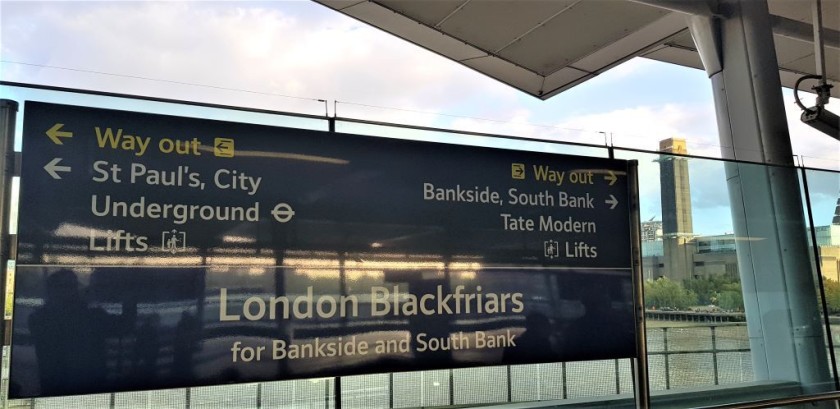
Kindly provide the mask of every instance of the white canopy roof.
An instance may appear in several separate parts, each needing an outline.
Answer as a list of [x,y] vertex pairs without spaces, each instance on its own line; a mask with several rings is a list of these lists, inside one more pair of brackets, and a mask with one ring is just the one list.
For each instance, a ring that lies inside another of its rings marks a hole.
[[[687,26],[687,15],[670,8],[703,7],[703,2],[671,0],[350,0],[314,0],[324,5],[444,56],[534,96],[545,99],[585,81],[631,58],[639,56],[696,68],[704,68]],[[783,85],[791,87],[802,74],[815,74],[815,64],[810,0],[769,0],[780,73]],[[840,0],[823,0],[822,7],[827,77],[835,84],[835,96],[840,87]]]

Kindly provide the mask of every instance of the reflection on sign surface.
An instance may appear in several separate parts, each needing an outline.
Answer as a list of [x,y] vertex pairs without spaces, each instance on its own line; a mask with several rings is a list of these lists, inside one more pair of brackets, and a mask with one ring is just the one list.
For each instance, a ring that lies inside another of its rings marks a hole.
[[16,398],[438,368],[632,357],[635,352],[626,173],[628,163],[621,161],[414,142],[30,102],[26,103],[19,245],[10,396]]

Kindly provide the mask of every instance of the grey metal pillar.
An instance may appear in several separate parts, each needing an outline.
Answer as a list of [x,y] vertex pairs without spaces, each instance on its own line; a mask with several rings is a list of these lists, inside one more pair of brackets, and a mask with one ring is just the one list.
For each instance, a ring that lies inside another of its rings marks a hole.
[[11,184],[14,171],[14,152],[13,148],[16,118],[18,110],[18,103],[12,100],[2,99],[0,103],[0,273],[0,306],[4,311],[0,316],[0,341],[0,349],[4,345],[4,341],[7,335],[5,331],[5,314],[7,273],[8,261],[10,257],[11,245],[11,239],[9,233],[11,194]]
[[738,263],[742,285],[755,375],[758,380],[783,380],[800,382],[805,392],[831,390],[833,385],[827,362],[826,349],[807,244],[806,228],[797,173],[793,167],[793,158],[783,101],[769,13],[766,0],[720,0],[714,17],[689,16],[689,25],[713,87],[721,148],[725,158],[776,165],[780,167],[728,162],[726,170],[738,255]]

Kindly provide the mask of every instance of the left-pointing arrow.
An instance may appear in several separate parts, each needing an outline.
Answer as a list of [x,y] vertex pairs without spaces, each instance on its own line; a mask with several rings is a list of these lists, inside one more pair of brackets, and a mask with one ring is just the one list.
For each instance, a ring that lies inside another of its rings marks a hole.
[[52,127],[46,131],[46,135],[56,144],[63,145],[63,141],[59,138],[72,138],[73,133],[68,131],[62,131],[61,129],[65,125],[61,123],[57,123]]
[[43,167],[49,173],[52,178],[57,179],[62,179],[58,172],[70,172],[72,167],[66,166],[59,166],[59,162],[63,159],[61,158],[55,158]]

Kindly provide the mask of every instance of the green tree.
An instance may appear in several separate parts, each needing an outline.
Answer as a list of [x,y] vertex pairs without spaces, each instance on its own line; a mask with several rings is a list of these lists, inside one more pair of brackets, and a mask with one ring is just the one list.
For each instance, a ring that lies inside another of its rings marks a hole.
[[718,304],[722,309],[732,311],[743,311],[744,307],[743,302],[743,295],[740,282],[725,283],[721,288],[718,300]]
[[823,281],[827,306],[830,314],[835,314],[840,312],[840,282],[828,278],[824,278]]
[[673,308],[682,310],[687,308],[692,305],[696,305],[698,300],[697,294],[684,288],[681,284],[670,280],[664,276],[656,280],[647,280],[645,283],[645,305],[650,308],[654,307],[659,308]]
[[725,287],[734,283],[738,283],[740,281],[721,274],[699,278],[695,278],[684,281],[685,288],[696,293],[698,297],[698,302],[703,305],[714,304],[724,308],[719,302],[720,297]]

